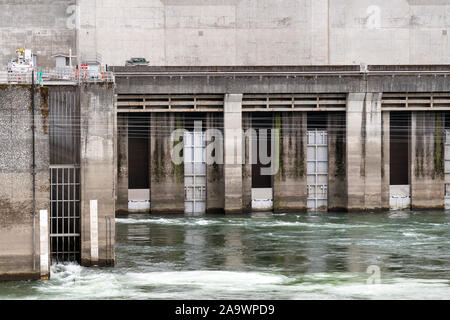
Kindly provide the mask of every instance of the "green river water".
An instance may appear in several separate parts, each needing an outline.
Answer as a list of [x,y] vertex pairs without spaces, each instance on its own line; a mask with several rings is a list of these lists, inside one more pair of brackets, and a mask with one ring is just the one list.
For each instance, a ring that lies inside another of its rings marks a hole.
[[368,214],[255,214],[244,216],[213,216],[199,217],[136,215],[116,219],[116,266],[112,268],[84,268],[73,264],[52,266],[51,279],[46,281],[0,282],[0,299],[370,299],[450,299],[450,212],[387,212]]

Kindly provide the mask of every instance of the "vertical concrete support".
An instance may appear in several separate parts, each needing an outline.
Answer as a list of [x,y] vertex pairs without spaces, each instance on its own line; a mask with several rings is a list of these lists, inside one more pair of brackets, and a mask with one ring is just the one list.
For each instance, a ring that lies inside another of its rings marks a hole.
[[382,207],[383,210],[389,210],[390,196],[390,111],[382,112],[382,152],[381,157],[382,165],[381,169],[382,187],[381,191]]
[[[223,163],[223,148],[224,144],[223,137],[223,115],[215,113],[208,113],[206,116],[206,129],[214,135],[214,137],[207,137],[208,148],[214,148],[217,162],[211,164],[207,164],[206,206],[206,213],[223,213],[224,207],[224,186]],[[222,161],[218,161],[221,155]]]
[[349,93],[347,103],[347,156],[346,161],[348,177],[347,189],[348,195],[348,211],[373,210],[380,210],[383,206],[381,200],[381,168],[382,140],[381,131],[382,127],[381,114],[381,93]]
[[225,213],[241,213],[243,209],[242,193],[243,195],[242,174],[243,155],[242,148],[242,94],[226,94],[224,100],[224,156],[225,160],[224,165],[225,203],[224,207]]
[[117,169],[117,193],[116,208],[116,212],[128,212],[128,185],[129,187],[128,173],[128,114],[117,114]]
[[424,209],[444,209],[444,188],[445,184],[444,179],[444,129],[443,117],[440,112],[412,112],[411,119],[412,128],[411,131],[411,171],[410,175],[411,179],[411,206],[413,210]]
[[49,162],[48,109],[48,90],[44,88],[35,89],[35,117],[36,201],[36,216],[33,218],[33,187],[32,164],[32,123],[31,100],[31,86],[17,85],[0,86],[0,280],[33,279],[39,279],[41,275],[48,275],[48,270],[41,269],[41,261],[44,268],[45,261],[41,260],[40,231],[40,210],[50,211]]
[[49,232],[49,215],[47,210],[40,210],[39,215],[39,235],[40,235],[39,239],[40,255],[40,279],[49,279],[50,275],[50,244],[49,237],[50,239]]
[[327,128],[328,138],[328,207],[328,211],[332,211],[336,212],[341,211],[346,211],[348,199],[347,198],[347,188],[346,143],[346,118],[345,113],[328,113],[328,120]]
[[[82,243],[81,262],[83,266],[101,265],[99,266],[114,265],[115,256],[114,249],[115,227],[114,219],[115,207],[115,158],[114,145],[115,123],[114,88],[112,84],[85,84],[80,87],[80,113],[81,135],[81,224],[82,231],[81,238]],[[91,200],[97,201],[98,233],[98,258],[92,255],[92,245],[95,245],[95,239],[92,239],[91,225],[92,215],[96,213],[92,211]]]
[[257,142],[257,141],[253,139],[251,134],[252,124],[252,113],[247,112],[242,114],[242,120],[244,133],[245,135],[243,139],[244,147],[243,145],[245,156],[245,161],[242,166],[242,192],[243,212],[248,213],[252,211],[252,152],[253,148]]
[[279,165],[279,169],[274,178],[273,192],[274,196],[273,207],[274,212],[305,212],[307,205],[306,159],[307,137],[307,112],[281,112],[275,114],[275,129],[280,130],[279,148],[280,152]]
[[184,213],[184,202],[185,198],[184,187],[184,163],[176,164],[172,161],[172,154],[175,144],[183,142],[175,141],[171,141],[171,133],[177,129],[184,129],[184,120],[182,114],[168,113],[156,113],[151,115],[150,124],[150,153],[149,162],[150,166],[151,192],[151,213]]

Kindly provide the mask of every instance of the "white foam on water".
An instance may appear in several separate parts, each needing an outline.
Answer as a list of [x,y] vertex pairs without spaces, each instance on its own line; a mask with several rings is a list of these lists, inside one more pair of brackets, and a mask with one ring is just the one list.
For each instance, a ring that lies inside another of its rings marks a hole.
[[381,279],[381,284],[365,284],[365,275],[350,273],[321,273],[300,275],[300,280],[295,278],[277,274],[258,272],[211,271],[210,270],[198,271],[138,272],[112,272],[105,269],[89,269],[74,265],[58,265],[52,267],[51,281],[42,282],[37,288],[39,295],[39,299],[434,299],[447,299],[450,294],[449,280],[430,280],[397,278],[386,280]]
[[198,225],[202,226],[220,223],[220,222],[212,220],[203,219],[195,218],[150,218],[146,219],[142,218],[143,219],[127,218],[116,218],[115,221],[120,224],[148,224],[169,225],[192,226]]

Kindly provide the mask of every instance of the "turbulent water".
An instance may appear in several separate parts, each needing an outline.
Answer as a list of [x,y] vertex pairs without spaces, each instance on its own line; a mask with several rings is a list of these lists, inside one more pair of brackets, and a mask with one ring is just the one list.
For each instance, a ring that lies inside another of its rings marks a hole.
[[127,218],[116,219],[116,267],[95,269],[71,265],[52,265],[51,281],[0,282],[0,299],[450,299],[450,212],[401,212],[376,214],[254,214],[250,216],[218,216],[195,218],[172,216],[131,215]]

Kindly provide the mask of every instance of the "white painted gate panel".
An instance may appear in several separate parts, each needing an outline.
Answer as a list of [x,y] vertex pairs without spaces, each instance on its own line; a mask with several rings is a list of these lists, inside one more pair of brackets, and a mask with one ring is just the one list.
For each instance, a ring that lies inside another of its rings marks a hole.
[[201,132],[185,132],[184,139],[184,161],[185,183],[185,213],[188,215],[200,215],[205,213],[206,209],[206,152],[205,133]]
[[328,204],[328,148],[327,131],[323,130],[319,130],[308,130],[307,135],[307,192],[308,190],[307,206],[308,210],[315,211],[326,211]]

